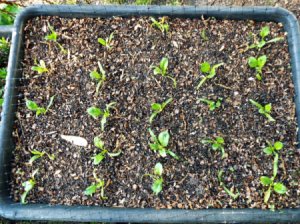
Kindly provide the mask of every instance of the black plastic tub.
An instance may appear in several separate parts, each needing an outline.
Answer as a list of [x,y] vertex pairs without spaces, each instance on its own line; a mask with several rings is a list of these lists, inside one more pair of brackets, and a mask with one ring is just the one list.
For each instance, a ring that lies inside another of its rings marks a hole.
[[37,16],[49,16],[72,17],[80,18],[85,17],[138,16],[142,15],[199,18],[203,15],[207,17],[214,17],[218,19],[225,19],[267,21],[281,22],[288,33],[288,41],[292,67],[293,79],[296,94],[295,99],[298,121],[298,126],[300,126],[300,101],[299,97],[300,89],[300,35],[299,26],[297,20],[293,14],[283,8],[261,7],[193,7],[143,6],[139,7],[131,6],[48,6],[40,5],[27,8],[18,15],[15,21],[15,28],[12,35],[12,47],[9,60],[7,83],[5,94],[5,102],[2,114],[3,119],[0,131],[0,215],[8,219],[15,220],[43,220],[60,221],[111,222],[172,223],[188,223],[192,222],[215,223],[268,223],[289,222],[300,223],[300,208],[296,209],[285,209],[273,212],[269,210],[253,209],[216,209],[186,210],[174,209],[170,210],[164,209],[159,210],[153,209],[145,209],[113,208],[82,206],[54,206],[43,204],[33,204],[23,205],[13,202],[9,194],[10,172],[10,166],[9,162],[12,158],[12,152],[14,149],[14,142],[12,138],[12,132],[16,111],[17,81],[21,76],[22,72],[21,65],[23,54],[23,29],[28,19]]

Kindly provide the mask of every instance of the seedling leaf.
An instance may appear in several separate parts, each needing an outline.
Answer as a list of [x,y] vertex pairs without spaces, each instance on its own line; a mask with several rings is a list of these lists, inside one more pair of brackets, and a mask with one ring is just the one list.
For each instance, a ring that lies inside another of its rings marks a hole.
[[164,131],[160,133],[158,137],[159,141],[163,147],[166,147],[168,144],[170,136],[168,132],[169,131]]
[[281,183],[275,183],[274,186],[274,191],[279,194],[284,194],[288,191],[287,190],[286,186]]

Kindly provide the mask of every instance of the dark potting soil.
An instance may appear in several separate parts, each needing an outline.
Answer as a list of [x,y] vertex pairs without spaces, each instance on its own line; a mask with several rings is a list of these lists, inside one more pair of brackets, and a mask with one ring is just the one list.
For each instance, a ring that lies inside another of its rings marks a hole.
[[[114,207],[142,207],[195,209],[202,208],[266,208],[263,199],[265,187],[259,181],[260,175],[272,176],[273,156],[266,155],[262,149],[267,146],[267,142],[283,141],[284,147],[279,153],[279,167],[276,179],[286,185],[289,191],[283,195],[272,193],[269,202],[277,208],[300,206],[300,162],[296,136],[297,128],[295,113],[294,94],[287,40],[267,45],[260,51],[256,49],[244,51],[247,43],[251,43],[253,33],[258,35],[263,26],[270,26],[271,33],[267,39],[286,35],[281,24],[246,21],[220,21],[213,19],[167,19],[171,30],[165,35],[152,26],[149,17],[97,19],[67,19],[55,17],[38,17],[29,21],[25,27],[23,74],[24,79],[19,88],[23,95],[19,100],[15,133],[16,147],[13,165],[11,195],[18,202],[23,191],[22,183],[30,178],[30,174],[37,168],[36,185],[28,194],[27,200],[31,203],[98,205]],[[167,129],[171,135],[169,148],[181,158],[177,161],[169,156],[163,158],[149,148],[150,136],[148,131],[150,127],[156,134]],[[86,113],[88,107],[95,106],[103,108],[110,102],[116,102],[116,108],[108,119],[104,132],[100,129],[100,119],[95,120]],[[91,157],[100,152],[92,143],[95,136],[100,136],[109,151],[122,151],[121,155],[113,158],[107,157],[98,165],[94,165]],[[162,191],[157,197],[151,190],[152,179],[143,175],[151,172],[158,161],[164,166],[164,182]],[[195,88],[203,76],[198,66],[205,61],[215,64],[223,62],[215,77],[207,81],[199,90]],[[106,183],[105,194],[108,200],[100,200],[100,190],[92,196],[83,195],[84,190],[94,182],[93,173],[93,169]],[[249,68],[247,61],[250,56],[256,56],[267,55],[268,59],[263,71],[263,81],[256,80],[254,69]],[[54,94],[54,103],[46,115],[37,116],[26,108],[24,98],[30,99],[45,107]],[[169,78],[154,75],[151,66],[158,65],[163,56],[169,59],[168,71],[177,81],[177,89]],[[98,94],[95,94],[96,84],[89,76],[90,72],[98,68],[97,62],[102,64],[108,76]],[[202,144],[200,140],[222,136],[225,140],[225,151],[228,156],[222,160],[219,151],[213,151],[209,145]],[[269,122],[250,102],[250,98],[263,104],[272,103],[272,115],[277,122]],[[173,101],[149,124],[152,102],[160,103],[172,97]],[[58,34],[58,42],[70,52],[64,55],[56,44],[43,39],[49,32],[48,21]],[[84,137],[88,142],[88,147],[75,146],[61,138],[61,134]],[[219,169],[224,171],[223,177],[226,187],[241,194],[236,200],[232,199],[219,184],[217,176]],[[46,156],[28,165],[32,149],[55,154],[54,162]],[[199,98],[215,100],[219,97],[223,98],[221,107],[211,112]],[[31,68],[36,60],[44,60],[49,71],[39,76]],[[100,45],[96,39],[108,37],[113,31],[114,35],[111,51]],[[205,30],[208,40],[201,38],[201,30]]]

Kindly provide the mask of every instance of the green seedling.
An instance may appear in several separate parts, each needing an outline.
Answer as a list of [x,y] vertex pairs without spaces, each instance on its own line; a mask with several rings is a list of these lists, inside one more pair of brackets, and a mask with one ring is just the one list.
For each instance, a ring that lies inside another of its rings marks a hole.
[[272,39],[268,41],[265,40],[265,38],[269,35],[270,31],[270,28],[267,26],[266,26],[261,29],[260,34],[259,34],[261,39],[259,41],[255,39],[253,44],[250,45],[246,50],[256,48],[259,50],[262,48],[267,44],[273,43],[284,40],[284,38],[282,37],[277,37]]
[[206,34],[206,30],[204,29],[203,29],[200,34],[202,39],[205,41],[208,41],[209,40]]
[[278,155],[279,154],[275,153],[273,167],[273,177],[261,176],[260,179],[261,184],[265,187],[269,187],[267,189],[264,193],[264,203],[267,204],[271,195],[272,192],[274,191],[279,194],[285,194],[287,191],[287,189],[285,185],[280,182],[274,182],[278,172]]
[[222,155],[222,159],[226,157],[228,155],[225,152],[224,147],[224,143],[225,145],[224,139],[221,137],[217,137],[214,139],[205,139],[200,142],[203,144],[210,144],[213,150],[216,151],[220,151]]
[[207,75],[203,78],[201,80],[197,86],[196,89],[198,90],[208,79],[212,79],[216,74],[216,69],[224,64],[225,63],[220,63],[212,66],[207,62],[205,62],[200,65],[200,69],[202,73],[206,74]]
[[107,156],[105,155],[109,155],[111,157],[116,157],[120,155],[121,153],[121,151],[119,151],[116,153],[109,153],[107,149],[104,147],[104,143],[99,137],[95,137],[94,140],[94,144],[97,148],[101,149],[101,152],[96,155],[92,157],[93,161],[93,164],[96,165],[100,164],[100,162]]
[[110,50],[112,47],[112,41],[114,37],[114,32],[112,32],[109,37],[105,39],[101,38],[98,38],[98,43]]
[[168,153],[169,155],[178,160],[179,158],[175,153],[168,149],[167,148],[167,147],[169,143],[170,136],[167,130],[160,133],[157,138],[151,129],[148,129],[151,136],[151,141],[154,142],[149,144],[149,145],[152,150],[159,153],[160,156],[165,157],[166,157]]
[[28,194],[34,187],[36,183],[35,176],[38,171],[38,169],[36,169],[36,171],[35,169],[31,175],[31,178],[28,180],[22,183],[22,185],[24,188],[24,192],[21,196],[21,204],[27,204],[26,198]]
[[262,70],[267,60],[267,59],[266,55],[262,55],[264,56],[257,57],[259,58],[251,57],[248,59],[248,63],[250,67],[255,69],[256,71],[256,77],[260,82],[262,79]]
[[143,176],[149,176],[153,179],[153,183],[151,188],[153,192],[157,195],[162,191],[163,183],[163,176],[162,178],[163,171],[163,167],[161,163],[156,163],[155,167],[154,168],[153,174],[146,174]]
[[50,160],[54,160],[55,158],[54,154],[49,154],[46,152],[42,152],[37,150],[34,150],[30,151],[33,156],[30,159],[28,163],[32,165],[32,163],[38,159],[43,157],[46,154]]
[[222,98],[218,98],[217,101],[209,100],[204,98],[200,98],[199,101],[202,102],[206,103],[208,106],[210,111],[214,111],[215,109],[220,107],[221,105]]
[[96,89],[96,93],[98,94],[100,86],[101,86],[106,79],[106,75],[105,71],[102,66],[100,62],[98,62],[98,65],[100,73],[95,69],[95,70],[90,73],[90,75],[91,79],[92,79],[98,82]]
[[272,108],[271,103],[264,105],[264,106],[255,101],[251,99],[250,100],[251,104],[252,104],[257,107],[258,110],[260,114],[264,115],[269,121],[273,122],[276,120],[270,115]]
[[6,40],[3,36],[0,40],[0,50],[6,53],[8,53],[10,48],[10,44],[7,39]]
[[154,18],[152,17],[150,18],[152,22],[151,26],[158,28],[163,34],[166,34],[169,30],[169,26],[167,22],[165,21],[166,19],[167,18],[163,17],[159,20],[161,21],[158,21]]
[[228,195],[234,199],[234,200],[238,198],[240,194],[239,193],[238,191],[236,194],[231,191],[231,190],[226,187],[222,179],[223,174],[223,170],[219,170],[221,171],[218,171],[218,180],[220,184],[220,185]]
[[263,149],[263,152],[267,154],[267,155],[271,155],[274,154],[274,155],[283,148],[283,143],[279,141],[277,141],[273,144],[268,141],[267,142],[268,146]]
[[151,105],[152,113],[150,117],[149,122],[152,123],[153,119],[160,113],[162,112],[167,105],[171,102],[172,102],[172,100],[174,99],[170,98],[169,99],[162,103],[163,104],[155,103],[154,103]]
[[160,62],[159,66],[153,66],[151,67],[155,69],[153,71],[154,75],[160,75],[164,77],[166,77],[172,80],[173,81],[173,85],[175,89],[177,85],[176,79],[171,76],[167,74],[168,66],[168,58],[164,57],[163,57]]
[[116,102],[112,102],[108,104],[107,104],[105,109],[103,110],[99,108],[95,107],[91,107],[87,109],[87,113],[95,119],[99,119],[97,118],[101,116],[101,130],[104,131],[104,128],[107,121],[107,118],[109,118],[111,114],[110,110],[113,109],[115,109],[114,104],[115,106]]
[[106,200],[107,198],[108,197],[104,196],[105,183],[105,181],[98,178],[96,174],[96,170],[93,171],[93,176],[96,182],[92,183],[90,186],[85,189],[84,194],[88,196],[92,196],[99,188],[100,190],[100,196],[102,200]]
[[38,72],[38,74],[42,74],[43,73],[48,72],[48,69],[47,69],[44,61],[42,60],[40,60],[39,65],[36,61],[35,59],[35,66],[33,66],[32,65],[31,70]]
[[52,105],[54,100],[55,95],[51,97],[48,105],[47,108],[41,107],[38,106],[36,102],[26,99],[26,106],[29,110],[34,111],[36,112],[36,116],[39,116],[41,114],[46,114],[49,109]]
[[58,36],[56,32],[55,32],[53,27],[48,23],[48,27],[51,32],[51,33],[45,36],[45,40],[51,41],[57,44],[59,47],[62,53],[63,52],[65,54],[68,52],[63,48],[61,44],[57,42],[57,36]]

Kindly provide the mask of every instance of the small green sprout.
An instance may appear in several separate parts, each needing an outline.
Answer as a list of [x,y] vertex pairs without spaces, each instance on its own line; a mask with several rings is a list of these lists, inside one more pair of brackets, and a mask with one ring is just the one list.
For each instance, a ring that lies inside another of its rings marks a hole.
[[207,74],[204,78],[203,77],[197,86],[196,89],[198,90],[208,79],[212,79],[216,74],[216,69],[224,64],[225,63],[220,63],[212,66],[211,68],[211,65],[207,62],[205,62],[200,65],[200,69],[202,73]]
[[159,155],[163,157],[166,157],[167,155],[168,154],[174,158],[178,160],[179,158],[177,155],[170,150],[166,148],[168,146],[169,142],[170,136],[167,130],[160,133],[157,138],[151,129],[148,129],[151,136],[151,139],[153,143],[149,144],[150,148],[155,151],[158,151]]
[[111,114],[110,111],[110,109],[115,109],[114,104],[115,106],[116,102],[112,102],[108,104],[107,104],[105,109],[103,110],[99,108],[95,107],[91,107],[87,109],[87,113],[95,119],[98,119],[99,116],[102,116],[101,121],[101,130],[104,131],[104,128],[107,121],[107,118],[109,118]]
[[6,53],[8,53],[10,49],[10,44],[7,39],[6,40],[3,36],[0,40],[0,50]]
[[96,182],[97,183],[92,183],[90,186],[85,189],[84,194],[88,196],[92,196],[99,188],[100,190],[100,196],[102,200],[106,200],[107,198],[108,197],[104,196],[105,183],[105,181],[98,178],[96,174],[96,170],[93,171],[93,176]]
[[96,69],[90,73],[90,77],[94,80],[96,80],[98,83],[96,89],[96,93],[100,92],[99,91],[99,89],[102,84],[106,79],[106,75],[105,71],[102,66],[100,62],[98,62],[98,65],[100,73],[98,73],[98,71]]
[[152,123],[153,119],[160,113],[162,112],[167,105],[171,102],[172,102],[172,100],[174,99],[170,98],[169,99],[162,103],[163,104],[155,103],[154,103],[151,105],[152,113],[150,117],[149,122]]
[[167,74],[168,66],[168,58],[164,57],[163,57],[160,62],[159,66],[153,66],[151,67],[155,69],[153,71],[154,75],[160,75],[164,77],[166,77],[172,80],[173,81],[173,85],[175,89],[177,85],[176,79],[171,76]]
[[269,199],[272,192],[273,191],[274,191],[279,194],[285,194],[287,191],[287,189],[285,185],[280,182],[274,182],[278,172],[278,155],[279,154],[275,153],[273,167],[273,175],[271,178],[266,176],[262,176],[260,177],[260,181],[263,186],[268,187],[268,188],[264,193],[264,203],[267,204]]
[[259,35],[260,35],[261,39],[260,41],[255,40],[254,43],[249,46],[247,50],[250,49],[256,48],[260,50],[262,48],[267,44],[276,42],[284,40],[284,38],[282,37],[277,37],[272,39],[268,41],[265,40],[265,38],[269,35],[270,31],[270,28],[267,26],[266,26],[262,28]]
[[152,22],[151,26],[153,26],[157,28],[164,34],[168,32],[169,30],[169,26],[165,20],[167,18],[163,17],[159,20],[161,21],[158,21],[154,18],[152,17],[150,18]]
[[262,79],[262,70],[267,60],[267,59],[266,55],[262,55],[264,56],[257,57],[259,58],[251,57],[248,59],[248,63],[250,67],[256,69],[256,77],[260,82]]
[[120,155],[121,153],[121,151],[119,151],[116,153],[109,153],[107,149],[105,149],[104,144],[104,143],[99,137],[95,137],[94,140],[94,145],[98,148],[102,150],[101,152],[96,155],[92,157],[93,161],[94,166],[95,165],[98,165],[106,156],[106,154],[110,156],[111,157],[116,157]]
[[36,183],[35,176],[38,171],[38,169],[36,169],[36,171],[35,169],[31,175],[31,178],[25,182],[22,183],[22,185],[24,188],[24,192],[21,196],[21,204],[27,204],[26,199],[27,196],[30,190],[31,191],[33,189]]
[[251,99],[250,100],[251,104],[252,104],[257,107],[257,110],[258,108],[260,114],[264,115],[269,121],[273,122],[276,120],[270,115],[272,108],[271,103],[264,105],[264,106],[255,101]]
[[38,72],[38,74],[41,74],[45,72],[48,72],[48,69],[47,69],[44,61],[42,60],[40,60],[39,65],[35,60],[35,66],[33,66],[32,65],[31,70]]
[[151,188],[153,192],[157,195],[162,191],[163,183],[163,176],[162,178],[163,171],[163,167],[161,163],[156,163],[155,167],[154,168],[153,174],[146,174],[143,176],[150,176],[153,180],[154,181]]
[[277,151],[281,150],[283,147],[283,143],[279,141],[277,141],[273,144],[267,141],[268,146],[263,149],[263,152],[267,154],[267,155],[271,155],[277,153]]
[[220,185],[228,195],[234,199],[234,200],[238,198],[240,194],[239,193],[238,191],[235,195],[230,189],[229,189],[226,187],[222,179],[223,174],[223,170],[219,170],[218,173],[218,180],[220,184]]
[[50,160],[54,160],[55,158],[54,154],[48,154],[47,152],[43,152],[36,150],[32,150],[29,152],[31,152],[33,156],[30,159],[28,163],[31,164],[36,160],[43,157],[46,154]]
[[26,106],[29,110],[34,111],[36,112],[36,116],[39,116],[41,114],[46,114],[49,109],[52,105],[54,100],[55,95],[51,97],[48,105],[47,108],[41,107],[38,106],[36,102],[26,99]]
[[211,144],[213,150],[216,151],[221,151],[222,157],[222,159],[226,157],[228,155],[225,153],[224,146],[225,142],[223,138],[221,137],[217,137],[214,139],[205,139],[200,142],[203,144]]
[[218,98],[217,101],[209,100],[204,98],[200,98],[199,101],[202,102],[206,103],[208,106],[210,111],[214,111],[215,109],[220,107],[221,105],[222,98]]
[[102,38],[98,38],[98,43],[102,45],[108,49],[110,50],[112,47],[112,45],[111,44],[114,37],[114,32],[112,32],[108,38],[104,39]]
[[209,40],[206,34],[206,30],[204,29],[203,29],[200,34],[202,39],[205,41],[208,41]]
[[55,32],[53,27],[48,23],[48,27],[51,32],[51,33],[45,36],[45,40],[52,41],[58,45],[62,53],[63,52],[65,54],[68,52],[63,48],[61,44],[57,42],[57,36],[58,36],[56,32]]

